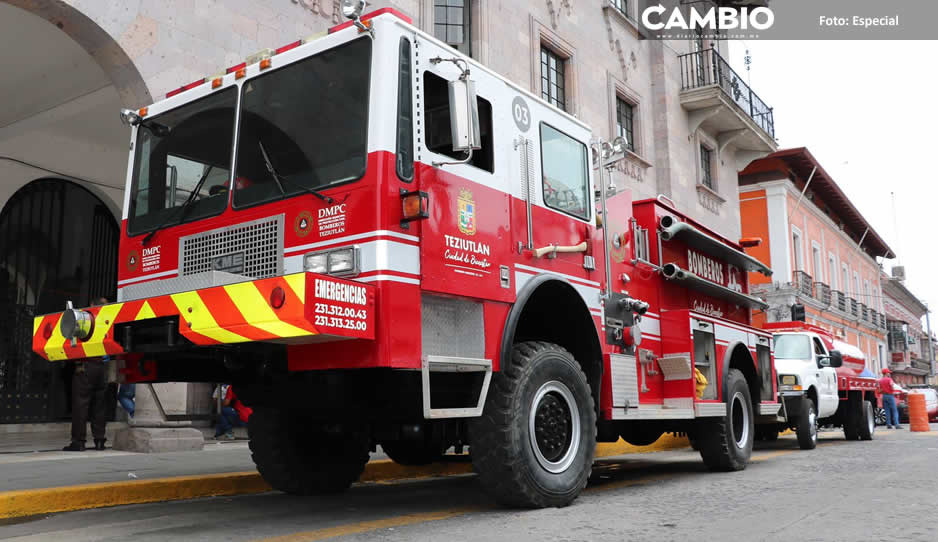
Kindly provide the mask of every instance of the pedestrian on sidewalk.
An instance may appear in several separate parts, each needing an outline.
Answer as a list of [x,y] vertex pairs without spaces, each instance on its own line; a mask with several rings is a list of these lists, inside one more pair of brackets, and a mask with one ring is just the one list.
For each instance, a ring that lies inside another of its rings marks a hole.
[[[63,448],[63,451],[82,451],[86,450],[87,423],[90,419],[95,450],[105,450],[106,436],[105,432],[106,424],[105,413],[107,389],[107,369],[108,355],[99,360],[88,360],[76,362],[75,369],[72,379],[72,414],[71,443]],[[98,298],[93,305],[103,305],[108,303],[107,298]]]
[[252,409],[244,405],[237,397],[231,385],[222,385],[215,391],[223,397],[221,410],[216,428],[215,437],[217,439],[223,436],[229,440],[234,440],[233,428],[246,426],[249,419],[252,413]]
[[883,406],[886,413],[886,422],[887,428],[891,428],[900,429],[898,410],[895,397],[895,383],[890,376],[891,370],[883,367],[882,371],[883,377],[879,380],[879,384],[882,395]]
[[135,383],[127,383],[123,384],[120,384],[117,397],[120,404],[130,417],[133,418],[135,410]]

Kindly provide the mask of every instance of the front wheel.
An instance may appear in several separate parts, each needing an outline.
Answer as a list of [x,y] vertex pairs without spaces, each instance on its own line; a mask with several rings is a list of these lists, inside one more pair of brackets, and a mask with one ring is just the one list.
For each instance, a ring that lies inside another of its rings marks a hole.
[[596,441],[596,419],[593,400],[586,376],[573,356],[560,346],[544,342],[525,342],[514,345],[510,360],[506,360],[498,373],[494,374],[482,416],[473,420],[469,426],[472,462],[483,486],[500,503],[508,506],[531,507],[565,506],[574,500],[585,486],[591,471]]
[[804,450],[816,449],[818,438],[816,409],[813,400],[806,398],[805,397],[801,413],[797,421],[796,433],[799,447]]
[[710,470],[727,471],[739,471],[746,467],[752,452],[755,430],[753,410],[749,389],[743,373],[737,369],[730,369],[725,384],[725,395],[727,402],[727,411],[724,416],[716,419],[705,419],[700,421],[697,430],[699,451],[704,462]]

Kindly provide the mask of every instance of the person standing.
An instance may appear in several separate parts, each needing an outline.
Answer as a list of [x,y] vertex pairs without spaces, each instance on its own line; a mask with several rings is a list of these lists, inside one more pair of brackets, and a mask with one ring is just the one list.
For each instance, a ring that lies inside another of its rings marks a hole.
[[[90,417],[95,450],[104,450],[106,439],[105,431],[106,423],[105,419],[107,383],[107,366],[108,356],[98,360],[89,360],[76,362],[74,374],[72,380],[72,412],[71,443],[63,448],[63,451],[82,451],[86,450],[87,423]],[[107,303],[106,298],[100,298],[95,301],[94,305],[102,305]]]
[[879,384],[882,395],[883,406],[886,413],[886,424],[888,428],[893,428],[900,429],[898,410],[895,397],[895,383],[890,376],[891,370],[883,367],[882,371],[883,377],[879,380]]

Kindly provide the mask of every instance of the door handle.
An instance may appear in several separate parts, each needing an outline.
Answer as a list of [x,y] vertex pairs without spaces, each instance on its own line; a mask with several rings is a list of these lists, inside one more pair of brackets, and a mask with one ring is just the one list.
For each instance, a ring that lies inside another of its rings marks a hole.
[[579,244],[571,246],[560,246],[551,244],[547,246],[536,249],[533,252],[534,257],[540,258],[546,255],[549,257],[553,257],[558,253],[571,253],[586,252],[588,247],[587,242],[584,241]]

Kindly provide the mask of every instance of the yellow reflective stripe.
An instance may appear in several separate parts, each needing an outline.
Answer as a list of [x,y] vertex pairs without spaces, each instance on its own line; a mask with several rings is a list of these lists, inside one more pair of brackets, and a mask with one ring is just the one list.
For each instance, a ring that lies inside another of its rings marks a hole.
[[281,321],[253,282],[243,282],[223,287],[244,318],[247,323],[257,328],[280,337],[286,337],[309,336],[310,332]]
[[135,320],[142,320],[156,318],[156,316],[154,312],[147,301],[145,301],[135,318]]
[[44,320],[45,316],[34,317],[34,322],[33,335],[35,336],[38,332],[41,325],[41,322]]
[[[210,311],[195,290],[170,296],[182,317],[191,324],[191,330],[222,343],[231,343],[250,342],[248,339],[218,326]],[[191,314],[189,308],[193,309]]]
[[298,274],[287,275],[283,277],[298,298],[300,302],[305,303],[306,283],[306,273],[296,273]]
[[61,314],[52,326],[52,333],[46,344],[45,350],[48,360],[53,361],[64,360],[68,358],[63,347],[65,339],[60,330]]
[[122,303],[102,306],[95,320],[94,330],[92,336],[86,341],[82,343],[85,354],[90,357],[97,357],[106,355],[107,353],[103,345],[103,341],[104,337],[113,324],[115,318],[123,305]]

